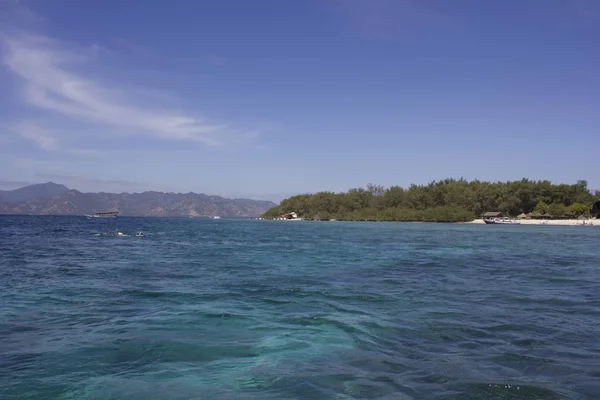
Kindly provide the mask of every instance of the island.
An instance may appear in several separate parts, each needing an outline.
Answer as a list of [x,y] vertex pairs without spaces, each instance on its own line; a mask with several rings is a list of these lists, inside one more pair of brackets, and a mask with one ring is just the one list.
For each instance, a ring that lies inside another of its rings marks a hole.
[[489,182],[476,180],[470,181],[463,179],[446,179],[432,182],[426,185],[413,184],[406,188],[395,186],[387,188],[380,185],[370,184],[365,188],[354,188],[342,193],[326,192],[298,195],[282,200],[279,205],[268,210],[262,215],[262,219],[278,219],[283,215],[295,213],[304,220],[436,222],[470,222],[476,220],[488,212],[495,212],[530,220],[573,220],[600,217],[600,191],[589,191],[587,181],[581,179],[574,184],[555,184],[547,180],[534,181],[525,178],[517,181]]

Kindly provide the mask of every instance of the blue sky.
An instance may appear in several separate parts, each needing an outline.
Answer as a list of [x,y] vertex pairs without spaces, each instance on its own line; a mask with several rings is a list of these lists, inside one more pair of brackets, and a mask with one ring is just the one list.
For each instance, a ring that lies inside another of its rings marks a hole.
[[525,177],[570,183],[586,178],[590,187],[600,189],[598,137],[600,125],[600,2],[589,0],[430,1],[426,0],[212,1],[0,0],[0,190],[32,182],[55,181],[83,191],[180,191],[274,199],[302,192],[346,189],[373,183],[406,185],[450,177],[491,180],[510,180]]

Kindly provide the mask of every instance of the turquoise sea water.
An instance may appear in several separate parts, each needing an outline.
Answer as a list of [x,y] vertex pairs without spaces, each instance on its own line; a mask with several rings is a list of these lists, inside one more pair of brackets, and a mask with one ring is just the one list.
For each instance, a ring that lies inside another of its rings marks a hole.
[[[0,399],[8,399],[472,399],[599,399],[600,391],[600,229],[590,227],[486,226],[382,223],[298,222],[129,218],[101,222],[69,217],[18,217],[0,216]],[[125,233],[146,232],[146,238],[105,236],[100,234],[117,228]]]

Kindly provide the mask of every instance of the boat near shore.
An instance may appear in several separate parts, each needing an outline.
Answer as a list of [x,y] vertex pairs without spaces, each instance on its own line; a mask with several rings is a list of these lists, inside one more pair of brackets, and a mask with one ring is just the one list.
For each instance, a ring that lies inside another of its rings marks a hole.
[[489,224],[508,225],[520,225],[521,223],[520,221],[516,221],[506,217],[495,217],[497,218],[493,218],[485,219],[483,220],[485,224]]
[[293,212],[285,214],[280,215],[280,217],[276,219],[278,220],[287,221],[301,221],[304,219],[300,217],[299,217],[297,213],[296,212]]
[[494,211],[496,212],[487,212],[482,215],[483,222],[486,224],[511,225],[520,225],[520,221],[516,221],[508,217],[504,216],[502,212]]

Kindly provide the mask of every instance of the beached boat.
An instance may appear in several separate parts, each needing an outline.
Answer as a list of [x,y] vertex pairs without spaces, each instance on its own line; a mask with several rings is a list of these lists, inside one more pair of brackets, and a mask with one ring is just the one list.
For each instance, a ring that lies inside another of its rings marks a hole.
[[89,219],[94,218],[101,218],[108,219],[112,218],[113,219],[118,217],[119,212],[117,211],[113,211],[109,212],[99,212],[92,215],[87,215],[85,216]]
[[515,221],[509,218],[503,217],[495,217],[497,218],[492,218],[484,219],[484,223],[487,224],[494,224],[513,225],[520,225],[520,221]]

